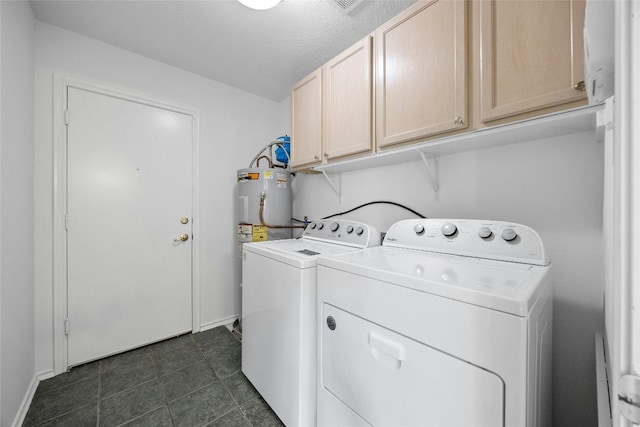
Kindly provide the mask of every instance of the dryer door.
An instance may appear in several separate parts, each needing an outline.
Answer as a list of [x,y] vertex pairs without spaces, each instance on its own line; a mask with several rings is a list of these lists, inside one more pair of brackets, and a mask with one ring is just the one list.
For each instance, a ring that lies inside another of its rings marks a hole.
[[[339,400],[370,425],[437,426],[495,426],[504,425],[504,382],[495,374],[445,353],[325,303],[322,307],[320,392],[332,394],[333,399],[319,399],[319,403],[330,401],[339,406]],[[347,414],[338,408],[325,408],[318,406],[319,420],[323,420],[322,413]],[[332,424],[348,420],[331,420]],[[354,419],[349,415],[350,423]]]

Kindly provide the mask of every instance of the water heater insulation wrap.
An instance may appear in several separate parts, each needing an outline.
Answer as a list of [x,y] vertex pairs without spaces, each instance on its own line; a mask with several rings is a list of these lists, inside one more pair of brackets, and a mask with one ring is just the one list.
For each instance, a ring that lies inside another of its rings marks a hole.
[[262,193],[265,193],[263,212],[264,223],[271,225],[287,226],[291,224],[292,209],[291,194],[291,175],[289,171],[281,168],[245,168],[237,171],[238,193],[237,211],[238,227],[238,240],[239,244],[247,242],[269,240],[290,239],[293,231],[289,228],[268,228],[262,225],[260,218],[260,201]]

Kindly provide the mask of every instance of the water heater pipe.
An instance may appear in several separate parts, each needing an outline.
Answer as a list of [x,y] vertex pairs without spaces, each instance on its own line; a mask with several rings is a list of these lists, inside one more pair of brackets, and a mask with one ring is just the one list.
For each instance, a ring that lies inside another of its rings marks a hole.
[[288,229],[301,228],[303,229],[307,227],[304,225],[270,225],[265,222],[263,217],[264,207],[264,202],[266,197],[266,193],[262,192],[260,197],[259,217],[262,225],[268,228],[281,229]]
[[[288,160],[288,167],[290,164],[290,157],[286,150],[284,145],[282,142],[278,141],[273,141],[265,146],[251,161],[249,165],[249,168],[253,167],[254,162],[259,158],[260,158],[262,153],[266,150],[274,146],[278,146],[282,148]],[[272,164],[272,160],[269,162]],[[270,151],[270,155],[272,154]]]
[[269,167],[269,168],[273,168],[273,164],[272,160],[268,157],[264,155],[259,157],[258,157],[256,161],[256,165],[259,169],[260,166],[259,165],[261,159],[265,159],[268,161]]

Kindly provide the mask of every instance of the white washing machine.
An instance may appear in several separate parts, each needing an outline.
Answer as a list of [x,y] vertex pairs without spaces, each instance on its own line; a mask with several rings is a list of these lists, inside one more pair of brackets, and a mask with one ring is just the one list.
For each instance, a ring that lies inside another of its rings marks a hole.
[[311,426],[316,424],[316,389],[317,317],[316,283],[317,259],[319,255],[331,255],[354,252],[380,243],[380,235],[373,227],[359,222],[340,220],[327,220],[310,223],[304,231],[302,238],[245,244],[243,250],[242,322],[243,326],[242,371],[286,426]]
[[493,221],[421,219],[401,221],[390,227],[381,246],[352,253],[318,258],[318,297],[319,329],[317,394],[318,426],[551,426],[551,370],[552,294],[549,263],[541,240],[535,231],[523,225]]

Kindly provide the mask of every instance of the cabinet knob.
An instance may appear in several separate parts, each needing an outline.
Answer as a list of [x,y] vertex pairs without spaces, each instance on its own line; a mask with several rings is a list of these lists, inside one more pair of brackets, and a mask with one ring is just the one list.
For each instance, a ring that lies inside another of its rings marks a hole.
[[574,87],[574,89],[580,91],[584,91],[586,90],[586,86],[585,81],[579,81]]
[[324,153],[325,160],[326,159],[330,158],[329,157],[328,153]]
[[314,160],[319,160],[319,156],[318,155],[314,155]]
[[459,126],[463,124],[464,123],[462,117],[458,116],[457,115],[454,119],[454,122],[456,126]]

